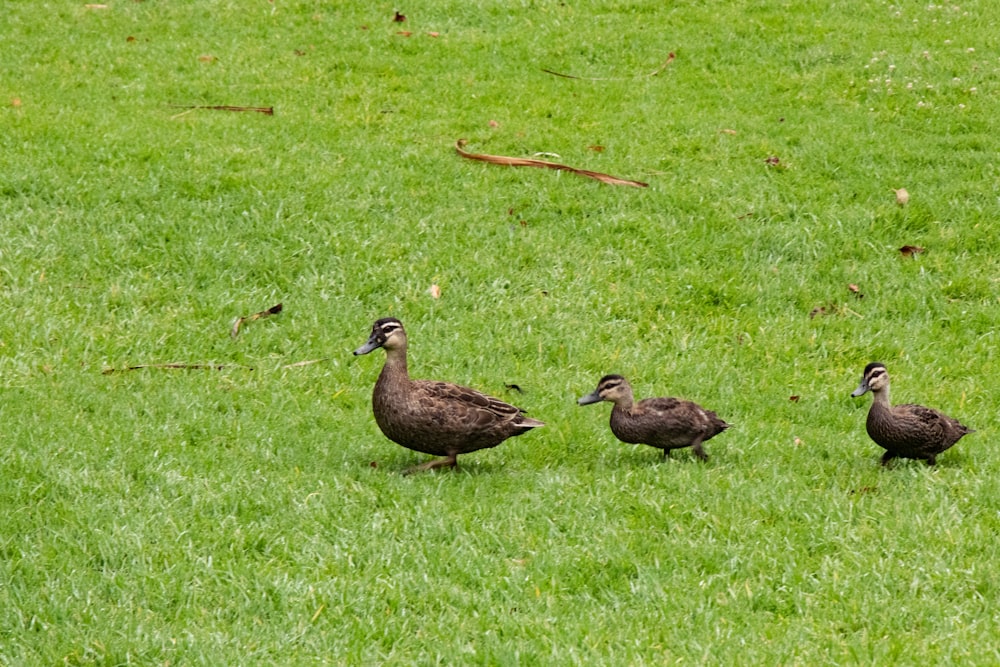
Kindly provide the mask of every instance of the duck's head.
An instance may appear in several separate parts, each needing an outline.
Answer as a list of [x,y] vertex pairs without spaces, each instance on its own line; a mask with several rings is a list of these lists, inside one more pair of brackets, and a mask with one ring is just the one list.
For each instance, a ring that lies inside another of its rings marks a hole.
[[354,356],[367,354],[380,347],[388,351],[406,347],[406,335],[402,324],[397,318],[383,318],[376,321],[373,325],[371,334],[367,342],[353,352]]
[[889,377],[884,364],[877,362],[873,362],[868,364],[864,370],[863,376],[860,384],[856,390],[850,396],[857,397],[861,396],[869,391],[879,392],[885,389],[889,386]]
[[626,379],[620,375],[606,375],[600,380],[596,389],[591,393],[582,397],[578,401],[578,405],[586,405],[604,401],[616,403],[623,401],[630,404],[632,400],[632,390]]

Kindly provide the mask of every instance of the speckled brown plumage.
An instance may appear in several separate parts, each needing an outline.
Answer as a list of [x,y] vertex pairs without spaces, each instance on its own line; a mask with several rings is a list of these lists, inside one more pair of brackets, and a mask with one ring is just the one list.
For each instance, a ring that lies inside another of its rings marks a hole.
[[860,386],[851,394],[856,398],[871,390],[873,394],[873,400],[866,422],[866,430],[871,439],[886,450],[882,458],[883,466],[896,457],[925,460],[930,466],[936,464],[936,456],[951,447],[964,436],[975,431],[963,425],[959,421],[931,408],[913,404],[891,405],[889,398],[889,377],[884,365],[874,361],[866,366]]
[[380,430],[392,441],[414,451],[446,457],[412,468],[408,472],[456,465],[457,455],[497,446],[510,437],[520,435],[545,423],[525,416],[523,410],[470,388],[445,382],[410,379],[407,366],[407,338],[401,322],[394,318],[384,318],[375,322],[368,343],[354,351],[355,355],[366,354],[381,346],[386,352],[386,361],[373,390],[373,413]]
[[595,391],[579,399],[578,404],[583,405],[604,401],[612,402],[614,406],[611,413],[610,426],[613,433],[619,440],[631,444],[643,444],[662,449],[666,456],[671,449],[691,447],[698,458],[706,461],[708,456],[701,444],[730,427],[715,412],[705,409],[693,402],[669,397],[643,399],[635,403],[631,387],[625,378],[619,375],[606,375],[600,381]]

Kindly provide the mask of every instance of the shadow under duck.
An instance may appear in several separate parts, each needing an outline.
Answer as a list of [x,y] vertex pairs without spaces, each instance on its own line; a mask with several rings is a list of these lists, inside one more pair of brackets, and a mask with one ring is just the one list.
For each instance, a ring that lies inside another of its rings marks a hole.
[[859,397],[871,390],[873,401],[866,420],[866,430],[871,439],[886,450],[881,461],[884,466],[894,458],[923,459],[930,465],[935,465],[937,455],[948,449],[964,436],[974,431],[953,418],[931,408],[913,404],[891,405],[889,397],[890,382],[884,363],[873,362],[866,365],[860,385],[850,396]]
[[701,444],[732,426],[719,418],[715,412],[703,408],[694,402],[670,397],[646,398],[635,403],[632,388],[622,375],[605,375],[599,382],[595,391],[578,399],[578,405],[585,405],[606,401],[614,404],[610,419],[610,426],[614,435],[623,442],[631,444],[643,444],[662,449],[666,458],[671,449],[692,447],[694,454],[703,461],[709,458]]
[[354,351],[354,355],[365,355],[380,347],[386,351],[386,360],[373,391],[373,412],[379,428],[388,439],[411,450],[442,457],[406,470],[405,474],[442,467],[455,467],[458,455],[496,446],[510,437],[520,435],[534,428],[545,426],[543,422],[525,416],[523,410],[470,388],[446,382],[410,379],[407,366],[407,337],[402,324],[397,318],[382,318],[374,323],[369,341]]

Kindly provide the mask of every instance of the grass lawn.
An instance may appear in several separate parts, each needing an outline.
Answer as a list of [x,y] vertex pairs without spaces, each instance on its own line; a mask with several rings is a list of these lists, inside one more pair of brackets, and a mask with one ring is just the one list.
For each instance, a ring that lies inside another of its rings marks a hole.
[[[1000,663],[1000,457],[996,451],[1000,282],[1000,23],[992,3],[548,1],[466,3],[166,2],[112,0],[105,5],[65,2],[8,3],[0,20],[0,426],[0,665],[480,664],[484,665],[843,664]],[[548,426],[460,460],[460,468],[404,477],[400,471],[428,459],[385,440],[371,415],[371,391],[385,355],[351,356],[383,316],[396,316],[408,327],[412,375],[470,385],[523,407]],[[682,396],[714,410],[734,427],[705,444],[711,460],[619,443],[607,428],[609,406],[576,406],[607,372],[627,376],[638,396]],[[930,404],[978,430],[928,467],[912,460],[879,467],[882,451],[864,432],[870,397],[850,398],[866,363],[885,362],[897,401]],[[565,172],[484,164],[455,155],[459,138],[472,153],[539,158],[648,183],[648,188],[613,186]],[[284,311],[230,332],[234,321],[281,302]],[[202,108],[222,105],[273,108],[273,114]],[[170,363],[214,365],[209,368],[130,367]]]

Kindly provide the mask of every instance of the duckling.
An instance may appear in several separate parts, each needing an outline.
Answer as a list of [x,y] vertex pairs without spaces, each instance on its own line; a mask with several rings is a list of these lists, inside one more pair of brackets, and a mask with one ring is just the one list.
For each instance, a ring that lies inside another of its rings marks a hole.
[[458,455],[496,446],[505,440],[545,425],[540,421],[524,416],[523,410],[469,388],[446,382],[409,379],[407,365],[407,337],[401,322],[395,318],[382,318],[374,323],[369,341],[354,351],[354,355],[365,355],[380,347],[386,351],[386,361],[373,390],[373,412],[379,428],[388,439],[411,450],[443,457],[408,469],[404,474],[444,467],[456,467]]
[[605,375],[599,382],[595,391],[578,399],[578,405],[587,405],[606,400],[614,404],[610,419],[611,430],[618,439],[626,443],[649,445],[663,450],[666,458],[671,449],[691,447],[698,458],[704,461],[709,458],[702,445],[703,441],[710,439],[731,426],[718,417],[716,413],[689,401],[665,397],[644,399],[635,404],[632,389],[626,379],[620,375]]
[[938,411],[921,405],[909,404],[891,406],[889,398],[889,376],[883,363],[873,362],[866,365],[861,383],[851,396],[858,398],[869,391],[873,392],[873,401],[866,422],[867,433],[875,443],[886,449],[881,461],[885,466],[894,458],[924,459],[928,465],[935,465],[937,455],[948,449],[964,436],[975,431]]

